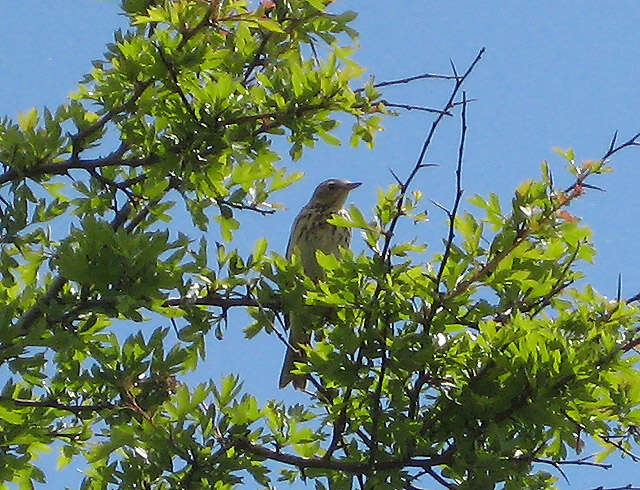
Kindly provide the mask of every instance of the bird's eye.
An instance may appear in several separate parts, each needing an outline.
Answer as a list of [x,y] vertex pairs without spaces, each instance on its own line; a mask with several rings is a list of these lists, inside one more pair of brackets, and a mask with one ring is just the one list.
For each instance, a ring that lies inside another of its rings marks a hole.
[[331,189],[335,188],[336,184],[333,182],[332,182],[328,184],[328,187]]

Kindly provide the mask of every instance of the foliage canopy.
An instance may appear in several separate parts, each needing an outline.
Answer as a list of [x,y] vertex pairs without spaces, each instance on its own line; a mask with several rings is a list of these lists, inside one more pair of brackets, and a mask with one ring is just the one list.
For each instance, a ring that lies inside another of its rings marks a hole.
[[[252,478],[265,487],[306,478],[320,488],[414,488],[422,479],[449,488],[552,489],[557,478],[543,468],[573,463],[599,465],[611,451],[629,455],[638,438],[640,392],[634,350],[639,343],[637,298],[609,300],[590,287],[576,288],[581,262],[593,260],[592,233],[565,209],[590,186],[591,177],[609,171],[609,158],[638,139],[612,145],[601,160],[577,163],[572,151],[560,151],[576,180],[566,189],[557,189],[546,163],[539,179],[524,181],[507,205],[495,194],[470,198],[477,212],[459,212],[467,101],[461,88],[483,52],[462,74],[453,73],[451,97],[435,115],[420,158],[406,178],[380,191],[372,217],[352,206],[349,220],[334,218],[335,223],[362,231],[368,249],[364,254],[317,255],[327,279],[312,282],[297,263],[269,251],[263,238],[247,258],[232,247],[239,212],[270,214],[277,209],[270,196],[303,176],[280,165],[273,141],[287,140],[293,160],[319,139],[335,145],[338,114],[354,116],[351,144],[370,143],[388,109],[373,79],[358,89],[353,86],[364,73],[341,43],[354,38],[353,13],[328,13],[329,0],[262,1],[257,7],[243,1],[165,0],[125,0],[121,6],[130,19],[130,30],[120,33],[68,102],[53,111],[35,109],[0,123],[0,362],[11,375],[0,396],[0,480],[18,482],[23,489],[46,479],[34,458],[53,443],[60,443],[59,467],[81,454],[89,462],[82,488],[231,488]],[[307,406],[288,406],[275,399],[261,407],[235,376],[191,387],[180,382],[180,374],[200,368],[207,334],[224,335],[229,308],[245,308],[251,316],[248,339],[263,331],[283,337],[279,313],[304,308],[320,339],[307,349],[308,363],[298,368],[313,379]],[[420,193],[411,186],[441,119],[455,112],[463,115],[454,206],[445,209],[451,226],[440,250],[430,257],[424,243],[399,241],[396,231],[404,221],[425,222]],[[173,206],[180,201],[200,231],[221,237],[215,249],[182,233]],[[590,436],[604,447],[596,459],[570,459]],[[176,327],[133,331],[149,314]],[[115,324],[124,322],[132,332],[126,339],[116,334]]]

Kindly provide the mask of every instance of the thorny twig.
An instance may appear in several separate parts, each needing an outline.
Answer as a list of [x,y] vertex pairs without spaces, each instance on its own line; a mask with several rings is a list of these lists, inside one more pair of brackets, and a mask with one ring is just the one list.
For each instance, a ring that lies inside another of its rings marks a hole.
[[[390,258],[389,254],[391,242],[397,225],[402,213],[402,208],[406,194],[419,170],[428,166],[424,161],[425,156],[437,129],[446,113],[453,105],[456,97],[463,83],[473,70],[484,54],[486,49],[482,48],[462,76],[458,76],[454,68],[454,78],[456,82],[444,107],[432,123],[422,146],[417,162],[400,188],[395,215],[386,230],[384,244],[380,256],[386,264]],[[333,437],[326,454],[329,458],[335,450],[340,439],[346,423],[346,408],[352,392],[352,388],[348,388],[344,395],[344,408],[339,415],[334,428]],[[379,282],[371,300],[376,302],[382,287]],[[360,365],[364,354],[361,346],[358,351],[356,364]],[[369,312],[364,321],[364,329],[368,328],[372,320]],[[374,424],[372,431],[372,443],[377,444],[375,437],[377,429]],[[374,401],[374,406],[379,406],[379,398]],[[377,382],[382,384],[384,379],[380,378]],[[406,83],[404,80],[397,83]]]

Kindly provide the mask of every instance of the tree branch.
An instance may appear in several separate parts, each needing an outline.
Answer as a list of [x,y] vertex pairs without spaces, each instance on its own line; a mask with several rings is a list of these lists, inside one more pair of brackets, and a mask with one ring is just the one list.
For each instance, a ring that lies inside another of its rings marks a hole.
[[49,401],[45,400],[41,401],[21,399],[16,399],[4,396],[0,396],[0,402],[7,402],[21,407],[44,408],[52,408],[70,412],[76,414],[88,412],[95,412],[107,409],[113,409],[118,407],[118,405],[108,402],[92,405],[68,405],[62,404],[56,401]]
[[439,114],[443,114],[447,116],[452,116],[451,112],[447,111],[443,111],[439,109],[435,109],[422,106],[413,105],[405,104],[392,103],[384,99],[379,101],[386,107],[402,108],[410,111],[415,110],[432,113]]
[[[433,79],[454,80],[459,81],[460,77],[456,75],[433,74],[429,73],[425,73],[423,74],[417,75],[405,78],[387,81],[380,82],[373,85],[376,88],[397,85],[402,84],[406,84],[417,80],[426,79]],[[365,88],[358,88],[353,91],[357,93],[361,92],[365,90]]]
[[99,168],[113,166],[138,167],[153,164],[159,160],[156,156],[152,155],[142,158],[132,158],[122,159],[121,149],[119,148],[103,158],[89,159],[80,159],[76,157],[71,157],[65,161],[59,162],[44,163],[32,168],[18,171],[12,168],[0,175],[0,186],[13,180],[26,177],[37,181],[38,177],[44,175],[66,175],[71,170],[84,170],[90,172]]
[[[364,474],[371,470],[372,466],[370,463],[360,463],[356,462],[332,459],[316,458],[305,458],[268,449],[262,446],[254,445],[249,440],[242,438],[225,440],[229,445],[263,458],[279,462],[300,468],[332,469],[357,474]],[[373,469],[378,470],[390,470],[409,467],[422,468],[424,469],[445,464],[450,460],[449,456],[438,455],[430,458],[417,458],[395,459],[383,461],[377,461],[373,463]]]
[[217,294],[209,294],[209,295],[197,298],[171,298],[163,303],[163,307],[198,306],[214,306],[226,309],[237,307],[259,307],[269,309],[275,311],[280,311],[282,306],[278,303],[263,303],[259,302],[249,295],[234,297],[221,296]]
[[[462,76],[458,76],[455,72],[452,78],[457,81],[443,110],[434,120],[422,146],[419,156],[415,165],[401,188],[397,203],[396,215],[392,220],[386,232],[385,242],[381,253],[381,257],[385,258],[389,249],[394,232],[400,217],[402,215],[401,210],[404,203],[404,198],[413,180],[421,168],[424,168],[424,158],[439,125],[446,112],[453,106],[455,98],[465,80],[471,73],[484,54],[486,48],[482,48]],[[411,81],[409,78],[405,80]]]

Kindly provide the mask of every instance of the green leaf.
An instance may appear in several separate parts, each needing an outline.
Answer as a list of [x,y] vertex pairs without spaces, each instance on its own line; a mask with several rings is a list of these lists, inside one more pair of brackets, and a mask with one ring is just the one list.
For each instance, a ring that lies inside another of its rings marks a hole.
[[339,268],[339,262],[337,257],[333,254],[326,254],[320,250],[317,250],[315,254],[317,262],[323,269],[328,270],[333,270]]
[[267,18],[263,17],[256,17],[252,20],[254,20],[262,27],[272,32],[283,33],[284,35],[285,31],[282,28],[279,23],[272,19]]
[[27,111],[18,115],[18,120],[20,128],[23,132],[28,132],[34,130],[38,123],[37,109],[35,107]]
[[349,209],[349,214],[354,226],[359,228],[366,229],[370,227],[366,220],[364,216],[361,212],[355,205],[351,205]]
[[6,408],[4,405],[0,404],[0,419],[11,424],[18,425],[24,423],[24,418],[21,413],[17,410],[13,409],[11,410]]
[[264,255],[266,251],[267,247],[267,242],[266,238],[263,237],[258,240],[254,249],[254,260],[256,263],[260,261]]

